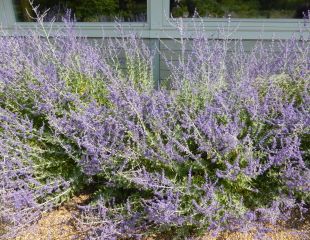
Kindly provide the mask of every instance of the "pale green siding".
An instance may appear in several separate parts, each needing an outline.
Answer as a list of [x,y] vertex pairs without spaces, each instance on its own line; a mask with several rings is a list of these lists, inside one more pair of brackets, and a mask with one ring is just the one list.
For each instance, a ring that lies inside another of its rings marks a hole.
[[[182,36],[190,39],[202,33],[210,38],[221,39],[228,37],[231,39],[242,39],[246,51],[249,51],[254,45],[257,39],[264,39],[266,44],[270,43],[271,39],[289,39],[294,33],[298,39],[300,37],[308,38],[310,35],[310,20],[294,19],[209,19],[201,21],[200,19],[191,20],[187,19],[178,20],[169,18],[169,0],[147,0],[147,13],[148,15],[146,23],[123,23],[123,32],[135,32],[143,38],[152,49],[158,49],[169,59],[176,63],[181,53],[180,44],[170,39],[177,39]],[[13,7],[11,0],[0,0],[0,21],[3,31],[0,31],[0,35],[23,35],[28,34],[28,30],[33,30],[38,27],[36,23],[17,23],[15,17]],[[96,39],[102,37],[118,37],[121,35],[115,29],[116,25],[113,23],[76,23],[76,31],[81,35]],[[153,66],[153,72],[154,78],[158,81],[166,79],[169,75],[169,71],[163,60],[163,57],[158,54],[154,57]],[[53,31],[64,25],[60,23],[55,23],[51,28],[51,35],[53,35]],[[183,54],[187,55],[193,47],[189,41]],[[182,33],[178,30],[181,24],[184,30]],[[50,28],[49,23],[45,27]]]

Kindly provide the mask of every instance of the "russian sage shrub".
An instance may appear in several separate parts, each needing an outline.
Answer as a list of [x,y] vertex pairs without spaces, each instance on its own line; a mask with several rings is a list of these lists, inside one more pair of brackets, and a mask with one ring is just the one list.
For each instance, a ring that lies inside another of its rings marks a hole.
[[[309,75],[309,41],[296,39],[274,42],[269,49],[259,41],[251,52],[244,52],[242,42],[229,40],[211,40],[200,34],[190,41],[195,47],[189,52],[187,59],[181,58],[176,62],[161,54],[171,72],[169,84],[162,84],[158,90],[152,76],[152,65],[154,53],[137,35],[124,33],[120,39],[103,39],[101,44],[76,36],[73,23],[65,20],[65,28],[60,30],[51,38],[47,35],[40,37],[41,32],[34,32],[25,37],[1,37],[0,42],[0,187],[0,226],[5,225],[4,237],[13,237],[40,218],[41,214],[86,191],[91,201],[80,206],[75,218],[79,229],[85,233],[87,239],[141,238],[153,234],[170,234],[171,238],[180,239],[197,235],[207,230],[216,234],[228,230],[250,231],[254,229],[265,231],[265,224],[289,219],[292,211],[299,211],[300,220],[310,203],[309,134]],[[182,39],[183,50],[189,39]]]

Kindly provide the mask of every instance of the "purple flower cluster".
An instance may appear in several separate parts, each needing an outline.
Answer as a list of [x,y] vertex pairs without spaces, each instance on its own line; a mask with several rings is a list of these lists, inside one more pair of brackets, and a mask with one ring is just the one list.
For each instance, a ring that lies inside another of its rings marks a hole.
[[303,213],[310,202],[310,134],[310,96],[310,47],[307,41],[294,39],[272,42],[269,48],[259,41],[251,52],[244,52],[241,42],[229,40],[212,40],[200,35],[192,39],[182,39],[183,49],[190,43],[196,47],[175,62],[162,55],[171,71],[169,82],[155,91],[152,75],[153,53],[142,40],[132,33],[119,39],[103,39],[103,45],[75,36],[74,23],[66,22],[66,28],[61,30],[52,38],[39,38],[39,32],[34,32],[25,37],[0,37],[0,221],[7,226],[4,236],[15,236],[22,229],[37,221],[42,213],[86,190],[91,196],[91,203],[80,207],[80,214],[75,217],[88,239],[117,239],[123,237],[140,238],[148,234],[171,231],[181,239],[195,234],[202,230],[210,230],[216,233],[226,230],[243,230],[264,229],[264,223],[288,219],[291,211],[298,209]]
[[24,226],[28,226],[36,222],[44,211],[51,209],[55,203],[59,202],[61,196],[64,195],[69,188],[69,184],[60,177],[50,177],[44,181],[40,181],[40,177],[44,177],[42,173],[37,172],[40,166],[36,164],[40,161],[37,160],[42,157],[40,153],[41,149],[34,143],[30,144],[39,134],[33,127],[32,122],[28,119],[24,119],[17,115],[0,107],[0,130],[1,134],[0,143],[0,157],[1,155],[0,170],[1,174],[0,179],[0,220],[8,229],[8,234],[4,236],[14,237]]

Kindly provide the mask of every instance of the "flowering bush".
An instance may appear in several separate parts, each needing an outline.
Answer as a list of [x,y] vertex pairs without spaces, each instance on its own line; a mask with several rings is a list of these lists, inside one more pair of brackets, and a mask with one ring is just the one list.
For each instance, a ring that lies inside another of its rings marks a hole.
[[[73,23],[66,22],[66,28],[52,38],[39,38],[39,31],[24,37],[0,37],[0,220],[6,228],[1,237],[15,237],[18,232],[38,220],[41,214],[79,194],[87,189],[90,195],[91,203],[79,207],[81,213],[76,216],[80,228],[86,233],[88,239],[115,239],[127,237],[139,238],[156,233],[172,233],[176,240],[195,235],[207,229],[216,233],[226,230],[249,231],[255,229],[264,229],[264,223],[288,219],[292,210],[299,210],[301,218],[310,202],[309,133],[310,120],[309,109],[310,46],[306,40],[291,39],[277,42],[270,48],[264,47],[260,41],[250,53],[244,52],[241,42],[210,40],[203,36],[197,36],[192,40],[195,47],[185,59],[180,58],[178,64],[165,58],[171,73],[169,83],[156,90],[152,75],[153,52],[137,36],[130,34],[118,39],[105,39],[104,46],[76,36],[73,29]],[[183,39],[183,45],[187,44],[187,39]]]

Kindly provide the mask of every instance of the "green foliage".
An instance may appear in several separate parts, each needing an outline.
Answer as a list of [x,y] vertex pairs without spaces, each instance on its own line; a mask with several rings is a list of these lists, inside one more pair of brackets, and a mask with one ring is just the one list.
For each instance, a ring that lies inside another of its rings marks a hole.
[[74,9],[76,15],[80,20],[85,21],[93,22],[94,21],[98,21],[98,17],[103,16],[113,16],[117,13],[118,4],[116,0],[91,0],[89,1],[71,1],[70,4],[70,8]]
[[102,77],[98,76],[99,77],[93,76],[94,77],[89,76],[84,73],[75,71],[71,69],[64,69],[60,71],[60,75],[67,85],[69,91],[78,94],[83,102],[88,103],[94,100],[99,104],[103,106],[110,104],[107,98],[108,91],[107,90],[105,81]]
[[206,16],[211,17],[218,17],[220,18],[229,14],[233,17],[244,18],[279,18],[288,17],[290,18],[294,16],[294,12],[298,9],[298,7],[305,3],[303,0],[278,0],[274,1],[258,0],[213,0],[209,1],[201,0],[181,0],[179,6],[172,8],[172,13],[174,17],[179,17],[186,16],[193,17],[195,7],[200,17]]
[[[37,63],[30,62],[35,66],[24,68],[13,78],[14,82],[5,82],[5,91],[0,91],[1,107],[30,120],[34,128],[31,136],[24,141],[33,150],[29,158],[33,164],[35,179],[45,184],[57,178],[67,180],[71,187],[59,194],[53,192],[44,199],[38,199],[39,203],[49,201],[60,203],[86,190],[90,195],[90,206],[95,207],[99,204],[109,208],[108,214],[114,221],[119,214],[125,218],[130,217],[126,205],[139,215],[139,220],[149,227],[150,233],[164,233],[172,239],[181,239],[209,228],[211,224],[229,224],[230,219],[220,222],[226,218],[245,218],[245,213],[267,208],[284,193],[288,195],[293,194],[299,200],[309,201],[309,194],[304,194],[301,189],[289,189],[289,183],[285,182],[284,172],[287,163],[297,155],[291,150],[292,157],[280,153],[286,146],[281,141],[289,141],[296,136],[301,140],[301,153],[297,141],[294,146],[309,165],[309,135],[307,129],[302,129],[293,121],[287,121],[294,129],[290,133],[281,122],[283,115],[293,116],[294,111],[283,109],[291,103],[296,111],[305,106],[308,87],[307,77],[298,77],[276,71],[268,76],[248,77],[245,82],[236,82],[228,74],[223,60],[215,56],[225,48],[218,49],[213,57],[217,59],[214,71],[206,65],[201,72],[181,75],[175,92],[171,95],[163,89],[155,93],[151,70],[152,57],[147,48],[133,37],[116,39],[118,48],[108,50],[111,58],[106,62],[94,54],[95,60],[88,65],[79,53],[87,48],[65,53],[63,65],[57,60],[53,51],[39,59],[42,69],[37,72]],[[279,163],[273,163],[272,155],[280,152]],[[119,52],[126,49],[124,62],[120,63]],[[240,83],[249,87],[249,91],[242,91]],[[161,224],[161,214],[170,213]],[[102,217],[96,215],[94,227]],[[226,55],[221,56],[226,60]]]
[[296,105],[300,105],[304,102],[303,101],[302,97],[304,93],[308,93],[309,95],[309,89],[306,89],[307,85],[306,82],[310,80],[306,78],[295,78],[287,74],[283,73],[282,74],[278,74],[271,76],[267,79],[262,77],[257,78],[255,82],[255,86],[253,87],[257,88],[260,94],[260,98],[262,99],[266,96],[267,92],[270,87],[275,88],[282,91],[278,93],[282,96],[282,100],[285,101],[289,102],[294,101]]
[[[36,179],[43,183],[47,183],[52,179],[61,177],[65,180],[70,182],[70,188],[61,194],[55,193],[49,196],[50,199],[42,199],[42,201],[51,201],[61,203],[68,200],[83,190],[88,184],[89,177],[84,174],[77,162],[79,161],[82,155],[82,151],[72,139],[66,137],[55,133],[55,129],[50,124],[46,115],[38,112],[36,102],[41,96],[37,90],[42,83],[29,70],[25,70],[19,74],[21,78],[17,83],[6,84],[6,91],[0,91],[0,97],[1,107],[11,111],[32,121],[35,135],[28,139],[27,144],[36,151],[31,157],[31,161],[33,165]],[[62,91],[70,92],[79,96],[81,100],[85,104],[95,101],[102,106],[109,105],[107,98],[107,90],[103,79],[99,77],[91,77],[87,75],[69,68],[58,68],[58,76],[64,80],[67,85]],[[55,113],[61,116],[76,107],[73,103],[64,104],[54,103],[57,110]],[[70,149],[69,153],[67,150],[68,146]]]
[[[63,16],[66,10],[70,9],[72,14],[78,21],[85,22],[112,21],[116,18],[123,18],[127,21],[135,20],[134,18],[142,14],[146,14],[146,2],[130,0],[88,0],[90,1],[78,0],[73,1],[65,0],[34,0],[34,6],[39,5],[39,10],[42,12],[49,9],[49,13],[58,16]],[[18,18],[23,21],[32,21],[34,20],[30,17],[34,17],[32,13],[31,5],[29,4],[29,0],[14,0],[15,4]],[[28,16],[30,12],[31,16]],[[62,19],[57,19],[58,21]]]

